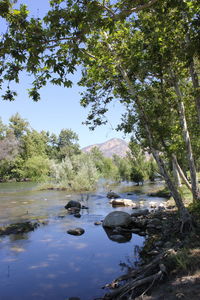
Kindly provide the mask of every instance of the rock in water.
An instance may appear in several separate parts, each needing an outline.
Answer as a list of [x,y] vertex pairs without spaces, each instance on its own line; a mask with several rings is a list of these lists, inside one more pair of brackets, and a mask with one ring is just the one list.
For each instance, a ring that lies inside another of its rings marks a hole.
[[123,199],[119,198],[121,199],[112,199],[108,202],[111,204],[113,205],[111,206],[132,206],[134,208],[138,208],[138,205],[130,199]]
[[111,199],[114,198],[115,199],[116,198],[120,198],[120,196],[114,192],[112,191],[111,191],[107,193],[107,198]]
[[104,226],[102,227],[107,227],[112,228],[117,226],[124,227],[128,227],[132,221],[131,217],[128,213],[120,211],[115,211],[110,213],[109,213],[104,220],[102,225]]
[[69,229],[67,232],[67,233],[72,235],[79,236],[83,234],[84,234],[85,230],[82,228],[76,228],[72,229]]
[[149,210],[147,209],[140,209],[142,210],[138,210],[138,211],[131,214],[132,217],[145,216],[147,216],[149,214]]
[[66,209],[74,207],[77,208],[81,209],[81,205],[80,202],[72,200],[68,202],[65,206]]

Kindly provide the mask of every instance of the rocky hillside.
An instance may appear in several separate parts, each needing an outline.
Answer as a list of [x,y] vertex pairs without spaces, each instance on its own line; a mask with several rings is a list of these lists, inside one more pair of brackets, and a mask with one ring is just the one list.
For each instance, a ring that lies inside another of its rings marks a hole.
[[100,144],[94,144],[83,148],[82,151],[86,152],[90,152],[92,148],[96,147],[107,157],[112,157],[113,154],[119,155],[119,156],[123,157],[125,156],[127,151],[129,151],[128,144],[124,140],[116,138],[114,138]]

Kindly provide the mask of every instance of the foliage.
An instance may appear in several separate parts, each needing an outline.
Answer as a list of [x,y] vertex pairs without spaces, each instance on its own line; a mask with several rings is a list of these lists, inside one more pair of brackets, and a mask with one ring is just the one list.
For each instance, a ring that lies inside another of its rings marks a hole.
[[65,157],[60,164],[53,161],[51,162],[50,171],[51,177],[54,184],[52,185],[57,187],[77,191],[86,190],[90,190],[95,188],[98,178],[98,173],[94,163],[90,158],[91,157],[87,154],[82,153],[77,155]]
[[18,113],[10,118],[10,122],[7,127],[1,121],[2,135],[0,141],[1,152],[0,155],[0,179],[4,181],[12,179],[19,181],[23,180],[44,181],[52,181],[52,183],[59,187],[75,190],[88,190],[93,189],[99,178],[103,178],[118,181],[131,181],[140,182],[148,178],[147,174],[150,169],[153,162],[149,163],[146,159],[141,149],[140,145],[132,141],[130,145],[131,151],[128,156],[123,158],[115,155],[111,158],[105,157],[97,147],[94,147],[90,153],[82,153],[78,144],[78,135],[69,129],[63,129],[58,136],[43,131],[39,132],[33,129],[29,129],[29,125]]
[[[4,100],[13,100],[16,93],[10,86],[13,81],[19,83],[19,73],[24,70],[34,76],[33,86],[29,91],[30,96],[35,102],[40,99],[39,91],[48,81],[54,84],[70,87],[72,83],[68,74],[73,74],[79,65],[82,69],[82,78],[78,84],[85,87],[85,91],[82,96],[81,103],[84,107],[90,106],[91,110],[86,123],[93,129],[97,126],[106,122],[104,115],[108,109],[108,105],[115,97],[125,105],[126,110],[119,128],[127,132],[133,132],[137,140],[144,150],[151,151],[159,166],[161,172],[178,202],[181,198],[171,178],[172,155],[176,155],[180,165],[185,171],[190,170],[191,181],[194,199],[200,199],[200,192],[197,182],[195,162],[199,163],[199,135],[200,113],[199,78],[198,73],[200,52],[199,41],[199,23],[200,9],[197,0],[179,1],[139,1],[100,1],[96,0],[88,1],[54,0],[50,1],[51,7],[43,19],[29,17],[27,7],[23,4],[17,9],[8,1],[1,1],[2,11],[1,16],[6,20],[8,27],[0,43],[1,48],[0,67],[1,81],[8,82],[8,87],[3,96]],[[153,164],[149,172],[145,165],[141,168],[143,161],[139,158],[140,163],[134,166],[133,175],[141,179],[146,177],[147,173],[153,179]],[[52,152],[52,158],[56,153],[56,146],[61,150],[56,158],[61,160],[70,155],[71,148],[59,144],[59,140]],[[115,178],[119,175],[108,158],[103,163],[104,173],[112,173]]]
[[0,150],[1,148],[0,155],[0,161],[3,160],[7,160],[11,161],[12,160],[16,157],[19,152],[19,142],[16,138],[12,132],[11,132],[5,136],[1,141],[0,139]]
[[28,131],[29,124],[26,120],[22,119],[20,115],[19,114],[19,113],[14,114],[16,115],[10,116],[12,117],[8,120],[10,121],[9,127],[13,132],[16,138],[19,139],[22,135],[23,137],[24,133]]
[[126,181],[130,181],[131,179],[130,174],[132,169],[130,159],[127,157],[122,158],[117,155],[113,155],[113,162],[118,169],[118,174],[119,180]]
[[32,180],[32,181],[36,181],[40,182],[46,180],[47,180],[50,170],[50,162],[48,158],[43,156],[32,156],[26,160],[23,166],[23,178],[28,178]]

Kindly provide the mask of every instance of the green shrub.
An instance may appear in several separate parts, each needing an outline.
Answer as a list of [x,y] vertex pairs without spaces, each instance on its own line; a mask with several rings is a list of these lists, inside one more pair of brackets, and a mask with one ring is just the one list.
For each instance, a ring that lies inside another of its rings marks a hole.
[[23,169],[23,176],[24,178],[28,178],[34,181],[42,181],[46,180],[49,174],[50,170],[50,163],[49,159],[45,156],[32,156],[25,161]]

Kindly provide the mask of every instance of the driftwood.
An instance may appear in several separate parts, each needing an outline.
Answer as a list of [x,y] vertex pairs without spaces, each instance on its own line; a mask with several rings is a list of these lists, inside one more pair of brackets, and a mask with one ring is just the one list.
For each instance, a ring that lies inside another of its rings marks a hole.
[[140,268],[133,270],[127,274],[123,275],[122,275],[114,280],[112,283],[106,285],[105,287],[108,287],[117,286],[119,282],[130,279],[130,278],[134,278],[138,276],[142,273],[143,275],[144,273],[146,274],[159,264],[160,262],[167,254],[168,253],[164,252],[155,257],[149,264],[141,266]]
[[[163,252],[153,259],[149,264],[142,266],[138,269],[133,271],[128,274],[120,276],[111,283],[105,286],[106,287],[112,288],[113,290],[105,295],[103,299],[107,300],[110,299],[124,299],[124,297],[131,294],[130,298],[128,299],[135,299],[133,298],[132,298],[135,291],[135,289],[145,286],[150,283],[150,285],[147,290],[143,289],[140,294],[140,295],[145,293],[149,288],[151,288],[154,283],[162,278],[166,273],[166,269],[164,265],[160,263],[162,259],[167,256],[168,252]],[[124,281],[124,280],[128,280],[128,282],[121,286],[119,286],[119,282]]]

